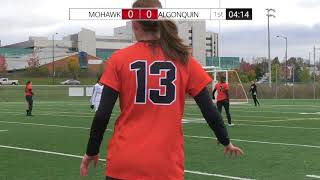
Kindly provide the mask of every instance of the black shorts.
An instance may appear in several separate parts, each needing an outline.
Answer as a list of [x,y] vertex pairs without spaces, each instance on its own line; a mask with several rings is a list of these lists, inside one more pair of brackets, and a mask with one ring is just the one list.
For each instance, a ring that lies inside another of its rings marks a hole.
[[32,96],[26,96],[26,100],[28,103],[32,103],[33,101],[33,100]]

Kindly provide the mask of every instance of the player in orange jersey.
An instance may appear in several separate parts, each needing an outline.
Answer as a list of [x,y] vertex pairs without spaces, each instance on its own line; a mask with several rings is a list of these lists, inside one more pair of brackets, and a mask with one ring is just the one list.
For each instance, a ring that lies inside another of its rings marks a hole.
[[[182,127],[182,120],[186,95],[190,94],[195,100],[208,124],[215,134],[219,142],[225,146],[225,153],[237,156],[243,153],[241,149],[232,145],[228,136],[227,130],[219,113],[211,100],[210,93],[206,87],[212,80],[197,61],[190,54],[189,47],[183,44],[182,40],[178,35],[177,25],[170,21],[132,21],[132,28],[138,42],[133,45],[115,52],[108,61],[100,81],[104,85],[100,105],[92,123],[89,140],[86,153],[83,158],[80,167],[80,176],[86,176],[88,172],[88,166],[93,161],[95,166],[99,159],[99,150],[103,136],[118,96],[121,112],[115,123],[113,134],[107,146],[106,167],[106,179],[137,180],[184,180],[184,151]],[[158,0],[151,1],[137,0],[132,7],[162,7]]]
[[25,91],[25,95],[27,103],[27,111],[26,109],[27,114],[25,115],[29,116],[32,116],[33,102],[33,97],[32,86],[32,82],[30,81],[29,80],[26,84]]
[[212,96],[214,100],[215,98],[215,92],[217,92],[217,104],[218,110],[221,114],[222,110],[222,107],[224,107],[227,116],[228,122],[228,126],[232,126],[235,124],[232,124],[230,112],[229,107],[229,86],[225,81],[225,77],[222,75],[220,75],[220,78],[219,83],[216,84],[214,90],[213,89],[213,94]]

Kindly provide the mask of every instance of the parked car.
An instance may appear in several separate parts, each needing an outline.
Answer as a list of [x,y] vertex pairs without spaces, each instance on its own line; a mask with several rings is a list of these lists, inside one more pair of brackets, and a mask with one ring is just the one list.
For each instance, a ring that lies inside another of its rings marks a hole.
[[0,78],[0,85],[19,85],[19,84],[18,80],[10,80],[7,78]]
[[74,80],[70,79],[72,80],[68,80],[61,82],[60,83],[60,84],[65,85],[80,85],[80,81],[76,80]]

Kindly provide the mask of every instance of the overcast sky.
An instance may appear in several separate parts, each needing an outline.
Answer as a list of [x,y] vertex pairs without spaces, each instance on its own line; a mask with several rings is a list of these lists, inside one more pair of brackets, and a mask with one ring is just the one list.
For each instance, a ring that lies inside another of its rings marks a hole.
[[[298,56],[308,58],[308,53],[311,52],[314,45],[320,47],[320,0],[221,0],[221,8],[253,8],[253,21],[221,21],[221,56],[238,56],[248,58],[255,56],[267,56],[267,21],[265,8],[274,8],[276,17],[270,20],[271,34],[271,53],[272,57],[277,56],[282,60],[285,50],[285,43],[283,39],[276,38],[276,35],[288,36],[288,56]],[[83,1],[79,0],[57,0],[53,1],[45,0],[1,0],[0,13],[0,37],[3,46],[4,45],[27,40],[29,36],[49,36],[55,32],[59,32],[58,39],[66,35],[77,32],[83,27],[95,30],[98,35],[112,35],[113,27],[124,25],[124,21],[91,21],[69,21],[69,8],[129,8],[134,0],[87,0]],[[179,0],[162,0],[162,4],[168,8],[219,8],[219,0],[199,0],[195,1]],[[218,32],[218,21],[207,21],[207,31]]]

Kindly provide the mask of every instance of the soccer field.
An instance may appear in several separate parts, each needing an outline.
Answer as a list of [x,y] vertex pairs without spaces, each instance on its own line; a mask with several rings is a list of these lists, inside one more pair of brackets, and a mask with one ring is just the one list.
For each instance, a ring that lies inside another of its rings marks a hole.
[[[233,144],[238,145],[245,151],[245,155],[237,159],[230,159],[223,155],[223,146],[217,144],[213,134],[203,119],[196,105],[192,104],[186,105],[183,124],[185,147],[185,180],[237,179],[297,180],[306,179],[320,179],[320,102],[311,100],[261,100],[262,106],[256,109],[252,104],[238,105],[231,105],[231,113],[235,126],[228,128]],[[110,137],[112,132],[114,121],[119,113],[118,107],[114,110],[111,121],[106,132],[100,155],[101,161],[96,169],[91,169],[89,176],[84,178],[79,177],[79,167],[82,155],[84,154],[93,115],[87,101],[55,102],[43,101],[39,102],[35,99],[33,117],[25,117],[25,102],[0,102],[0,180],[91,180],[104,179],[104,165],[106,142]]]

